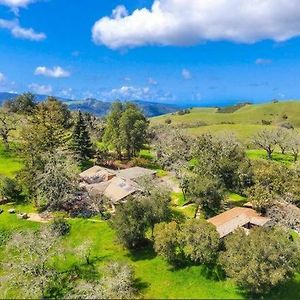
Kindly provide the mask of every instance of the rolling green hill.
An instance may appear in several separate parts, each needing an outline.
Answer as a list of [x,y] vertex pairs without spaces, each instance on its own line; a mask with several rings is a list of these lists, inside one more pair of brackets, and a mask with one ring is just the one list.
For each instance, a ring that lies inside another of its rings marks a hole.
[[[187,132],[193,135],[197,135],[206,132],[214,132],[231,131],[243,140],[247,140],[254,134],[262,128],[266,126],[271,127],[286,124],[290,124],[295,127],[300,127],[300,101],[286,101],[282,102],[261,104],[248,104],[238,109],[231,113],[220,113],[217,108],[195,108],[191,109],[190,113],[182,115],[176,114],[169,114],[152,118],[150,123],[153,125],[165,124],[167,119],[171,119],[171,125],[184,127]],[[270,123],[270,125],[262,125],[265,123]]]

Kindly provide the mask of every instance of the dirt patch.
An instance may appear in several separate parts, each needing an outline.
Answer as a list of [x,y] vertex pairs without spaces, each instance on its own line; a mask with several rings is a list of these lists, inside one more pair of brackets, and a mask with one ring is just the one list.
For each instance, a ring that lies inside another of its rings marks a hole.
[[48,215],[43,215],[36,213],[28,213],[28,218],[27,220],[35,222],[44,223],[48,223],[54,218],[51,215],[47,214]]

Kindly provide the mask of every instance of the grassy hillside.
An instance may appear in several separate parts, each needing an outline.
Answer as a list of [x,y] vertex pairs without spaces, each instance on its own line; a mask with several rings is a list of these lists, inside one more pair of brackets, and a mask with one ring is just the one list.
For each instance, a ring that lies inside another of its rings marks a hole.
[[[231,113],[218,112],[218,108],[195,108],[191,109],[190,113],[185,115],[171,114],[155,117],[151,119],[151,124],[154,125],[164,124],[167,119],[171,119],[172,125],[182,125],[186,127],[187,132],[193,135],[197,135],[206,132],[211,132],[232,131],[239,137],[245,141],[259,130],[265,126],[274,126],[289,123],[296,127],[300,127],[300,101],[285,101],[287,102],[270,103],[264,104],[246,105]],[[263,125],[263,121],[270,122],[271,125]]]
[[285,102],[271,103],[263,104],[247,105],[231,113],[219,113],[217,108],[193,108],[190,114],[181,115],[174,115],[170,114],[158,117],[152,118],[152,124],[159,124],[164,122],[167,118],[171,119],[173,124],[185,124],[190,123],[203,122],[209,125],[226,123],[262,125],[262,120],[271,121],[273,125],[277,125],[289,122],[296,127],[300,127],[300,101],[287,101]]

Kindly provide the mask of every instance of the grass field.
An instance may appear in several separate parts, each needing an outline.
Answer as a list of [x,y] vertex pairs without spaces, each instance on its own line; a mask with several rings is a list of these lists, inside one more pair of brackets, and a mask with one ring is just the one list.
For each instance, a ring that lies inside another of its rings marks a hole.
[[286,101],[284,102],[272,103],[249,105],[247,105],[232,113],[217,113],[217,108],[193,108],[190,114],[180,115],[174,115],[170,114],[152,118],[151,120],[152,124],[163,124],[167,118],[172,119],[172,124],[189,124],[199,122],[203,122],[209,125],[225,123],[246,124],[262,125],[262,120],[271,121],[273,125],[276,125],[288,122],[292,123],[296,127],[300,127],[300,121],[299,117],[300,109],[300,101]]
[[[111,260],[117,260],[127,262],[133,266],[138,280],[138,286],[143,297],[148,298],[203,298],[210,299],[214,298],[231,299],[241,299],[246,298],[231,280],[219,281],[212,279],[208,270],[200,266],[194,266],[176,270],[171,268],[167,263],[157,256],[148,248],[134,253],[130,253],[117,243],[115,235],[113,231],[109,226],[107,222],[93,222],[81,219],[72,219],[70,222],[72,226],[70,235],[63,240],[63,244],[71,248],[79,246],[85,240],[90,240],[92,243],[92,257],[99,266]],[[15,215],[8,214],[7,209],[11,206],[3,206],[5,211],[0,217],[0,226],[10,231],[22,229],[27,229],[32,230],[38,228],[40,224],[24,220],[18,220]],[[296,299],[300,297],[300,277],[298,274],[295,279],[280,289],[277,289],[270,297],[270,299]],[[66,270],[72,266],[77,261],[71,256],[59,266],[61,270]],[[28,206],[17,206],[18,211],[33,211],[32,207]],[[0,298],[3,298],[3,292],[0,291]],[[16,291],[15,297],[19,296]]]
[[[90,221],[81,219],[72,219],[70,222],[72,226],[70,235],[62,242],[70,248],[78,247],[84,240],[90,240],[92,243],[92,257],[97,259],[99,265],[112,260],[126,261],[134,267],[137,278],[139,282],[140,292],[147,298],[242,298],[232,281],[217,281],[207,278],[204,267],[191,267],[178,270],[171,269],[168,264],[158,257],[149,248],[134,253],[130,253],[117,243],[113,230],[109,227],[107,222],[100,222],[94,223]],[[12,231],[18,229],[36,229],[40,224],[24,220],[18,220],[15,215],[11,215],[7,213],[8,206],[2,206],[5,211],[0,217],[0,226]],[[62,270],[67,269],[74,263],[74,258],[70,257],[60,266]],[[20,207],[16,208],[21,211],[30,211],[30,206]],[[0,290],[0,299],[4,296]],[[21,295],[14,294],[16,297]]]
[[10,177],[12,176],[18,171],[22,168],[22,164],[21,160],[17,158],[16,153],[15,155],[13,151],[7,152],[5,151],[2,144],[0,142],[0,175],[4,176],[8,176]]
[[[190,135],[193,136],[198,136],[205,133],[218,134],[227,133],[225,132],[232,133],[240,140],[246,143],[247,144],[251,143],[251,140],[254,135],[264,128],[264,126],[262,125],[244,124],[213,124],[215,125],[204,126],[193,128],[188,128],[184,130]],[[268,126],[268,128],[274,127],[272,126]]]
[[[292,155],[288,153],[284,154],[275,151],[272,155],[272,160],[278,162],[290,165],[294,163],[294,159]],[[268,158],[266,152],[267,151],[256,149],[252,149],[246,151],[247,156],[251,159],[263,159],[267,160]]]
[[[151,125],[157,125],[164,124],[167,119],[171,120],[171,126],[184,125],[185,129],[184,129],[189,135],[196,136],[205,133],[211,133],[232,132],[243,142],[249,143],[252,137],[260,130],[264,128],[269,128],[286,123],[292,124],[295,128],[300,126],[300,121],[299,117],[300,111],[300,101],[288,101],[284,102],[263,104],[247,105],[239,109],[232,113],[218,113],[216,108],[195,108],[191,109],[190,113],[185,115],[169,114],[157,117],[151,118]],[[271,125],[262,125],[262,120],[271,122]],[[196,125],[200,123],[203,125]]]

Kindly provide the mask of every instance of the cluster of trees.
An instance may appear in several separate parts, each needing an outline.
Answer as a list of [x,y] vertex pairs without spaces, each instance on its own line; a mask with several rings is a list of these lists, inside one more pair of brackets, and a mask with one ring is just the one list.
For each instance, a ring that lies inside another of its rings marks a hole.
[[[267,209],[275,205],[279,202],[284,202],[293,203],[299,206],[300,200],[299,182],[300,178],[298,164],[293,168],[271,161],[251,161],[247,158],[246,153],[243,147],[232,134],[216,135],[204,134],[197,138],[192,138],[177,130],[173,131],[169,130],[159,129],[154,136],[154,145],[157,152],[158,163],[167,169],[175,172],[180,181],[180,184],[187,202],[193,202],[198,204],[201,209],[207,216],[216,214],[222,207],[227,191],[232,191],[247,196],[257,210],[265,213]],[[278,129],[276,133],[277,140],[276,145],[279,145],[279,136],[285,136],[286,131],[290,133],[288,129]],[[284,146],[283,142],[280,143],[282,150]],[[287,152],[287,146],[283,149]],[[273,147],[270,146],[273,152]]]
[[177,222],[173,221],[169,223],[160,223],[155,226],[154,233],[154,248],[157,253],[163,257],[170,263],[176,265],[189,262],[211,265],[216,262],[217,254],[220,244],[219,234],[217,232],[215,227],[204,220],[193,219],[179,225]]
[[172,215],[172,211],[170,207],[170,191],[161,187],[157,187],[147,181],[140,184],[143,185],[143,190],[141,194],[130,199],[124,203],[117,206],[115,214],[111,220],[112,227],[116,230],[117,236],[120,242],[129,249],[137,248],[146,243],[147,241],[146,233],[150,229],[152,239],[155,224],[165,221],[169,221]]
[[284,164],[280,164],[269,161],[254,161],[252,164],[252,178],[253,184],[246,191],[247,196],[257,210],[264,212],[269,208],[273,206],[278,202],[283,202],[292,203],[298,205],[300,204],[300,178],[299,167],[294,168],[290,168]]
[[220,278],[224,273],[229,277],[233,278],[238,285],[246,291],[253,294],[262,294],[267,293],[274,287],[291,279],[299,267],[300,257],[300,245],[298,239],[294,240],[288,230],[279,227],[269,228],[258,228],[251,230],[248,235],[241,229],[221,241],[215,227],[203,219],[193,219],[187,221],[183,218],[176,217],[172,212],[169,206],[168,193],[164,194],[152,187],[142,196],[130,200],[122,205],[117,207],[116,212],[111,221],[112,225],[116,232],[120,242],[130,250],[144,246],[146,241],[152,239],[154,251],[173,266],[200,265],[205,265],[212,270],[216,270],[216,275]]
[[[76,248],[71,250],[64,247],[62,241],[63,237],[51,227],[47,226],[36,232],[32,231],[26,231],[14,233],[6,242],[2,263],[3,269],[0,276],[0,283],[1,289],[5,290],[8,295],[17,288],[23,297],[36,299],[55,298],[80,299],[126,299],[134,297],[136,291],[134,285],[134,273],[131,266],[115,261],[109,263],[104,268],[98,269],[95,267],[90,256],[90,243],[86,243]],[[87,277],[79,271],[79,267],[68,269],[60,269],[66,255],[72,255],[80,266],[86,265],[91,275]]]
[[298,159],[300,148],[300,135],[298,131],[293,129],[289,129],[282,127],[275,129],[265,129],[259,132],[253,139],[254,144],[266,151],[268,158],[272,160],[272,155],[277,146],[281,149],[281,153],[285,155],[288,151],[293,155],[295,163]]
[[[93,158],[93,147],[90,136],[91,131],[84,115],[80,112],[72,114],[66,105],[51,96],[45,101],[38,104],[32,94],[27,93],[19,96],[14,100],[5,103],[2,114],[9,116],[3,121],[6,125],[0,124],[0,132],[8,131],[3,142],[8,144],[8,133],[17,128],[18,134],[18,147],[19,155],[22,159],[24,167],[17,175],[15,180],[4,178],[1,183],[1,195],[10,200],[16,200],[19,194],[23,193],[36,201],[38,206],[50,209],[59,209],[62,203],[73,197],[78,185],[76,176],[82,163]],[[15,127],[10,126],[8,122],[8,117],[10,117],[14,120],[22,120],[18,123],[10,121]]]
[[264,294],[269,292],[274,287],[292,278],[299,267],[300,249],[299,241],[294,241],[286,230],[278,227],[273,229],[259,228],[253,229],[248,235],[241,228],[221,242],[215,227],[204,220],[191,220],[181,225],[175,222],[165,223],[161,223],[155,226],[154,237],[154,247],[156,252],[163,257],[170,263],[175,265],[185,263],[203,264],[211,267],[215,266],[216,270],[224,269],[226,275],[234,279],[237,284],[248,292],[255,294]]
[[161,129],[156,132],[154,139],[154,144],[157,151],[157,157],[158,161],[163,167],[175,172],[180,181],[180,184],[187,202],[196,202],[207,215],[215,214],[221,208],[225,195],[226,190],[232,190],[241,193],[252,184],[251,171],[251,166],[250,162],[247,158],[244,150],[240,143],[232,135],[216,136],[206,134],[194,139],[177,130],[174,131]]
[[128,160],[137,155],[147,141],[148,134],[147,130],[149,125],[148,121],[141,110],[135,105],[131,103],[126,103],[116,102],[112,104],[110,113],[107,117],[106,124],[105,133],[104,131],[103,141],[113,148],[116,152],[119,159],[122,159],[123,152],[125,152]]
[[96,150],[94,145],[101,139],[114,148],[120,157],[125,151],[128,158],[136,156],[147,140],[148,121],[138,107],[130,103],[123,104],[119,102],[113,103],[111,112],[107,118],[106,124],[89,114],[78,112],[74,113],[70,112],[67,106],[53,97],[48,97],[44,102],[36,103],[34,95],[27,93],[17,97],[13,100],[5,103],[0,114],[0,134],[7,149],[9,149],[9,137],[12,131],[17,130],[19,143],[19,155],[24,163],[24,167],[14,180],[3,178],[1,185],[2,195],[8,199],[16,198],[22,189],[24,195],[29,195],[39,207],[54,210],[60,209],[73,198],[78,188],[78,184],[76,176],[81,168],[93,159],[99,162],[106,156],[106,151]]

